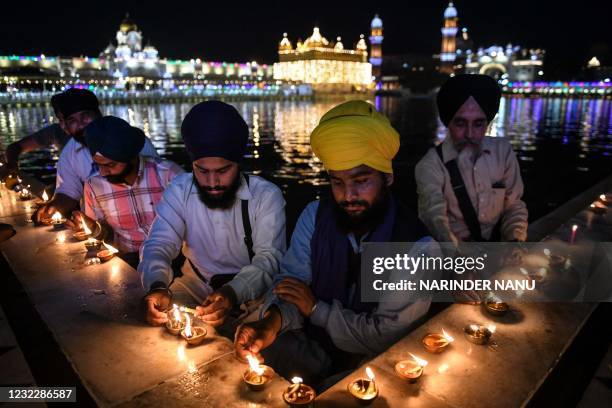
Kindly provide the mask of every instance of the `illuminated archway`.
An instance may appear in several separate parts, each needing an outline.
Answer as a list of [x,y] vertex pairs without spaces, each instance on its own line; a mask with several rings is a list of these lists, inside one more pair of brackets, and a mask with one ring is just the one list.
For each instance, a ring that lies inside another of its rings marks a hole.
[[507,69],[506,68],[503,64],[497,63],[489,63],[484,65],[480,68],[479,73],[482,74],[488,75],[494,78],[495,79],[500,79],[500,78],[503,74],[507,73]]

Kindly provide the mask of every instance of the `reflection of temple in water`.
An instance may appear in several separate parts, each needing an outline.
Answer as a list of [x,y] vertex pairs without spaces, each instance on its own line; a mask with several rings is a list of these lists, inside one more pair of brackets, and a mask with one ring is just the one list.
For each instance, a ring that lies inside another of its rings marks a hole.
[[274,112],[274,132],[276,140],[275,150],[283,159],[279,176],[288,178],[299,179],[317,185],[327,181],[320,176],[324,169],[322,164],[312,153],[310,146],[310,134],[317,125],[321,117],[337,104],[332,102],[324,102],[315,104],[304,102],[276,102]]

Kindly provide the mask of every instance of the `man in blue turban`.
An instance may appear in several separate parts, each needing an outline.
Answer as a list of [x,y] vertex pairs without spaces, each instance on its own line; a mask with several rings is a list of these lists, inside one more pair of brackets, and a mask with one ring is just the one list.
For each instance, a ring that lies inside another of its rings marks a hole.
[[437,240],[446,242],[473,241],[525,241],[527,233],[527,211],[525,203],[521,199],[523,192],[523,184],[517,159],[509,142],[502,138],[485,136],[487,131],[499,108],[501,93],[495,80],[485,75],[464,74],[452,77],[441,87],[436,99],[441,122],[447,127],[448,135],[440,145],[430,149],[417,165],[415,170],[419,199],[419,215]]
[[[181,131],[187,152],[191,158],[192,172],[178,177],[166,191],[157,209],[158,216],[142,249],[139,269],[144,287],[148,290],[146,319],[150,324],[159,325],[166,322],[165,310],[174,298],[181,302],[196,302],[201,305],[197,308],[200,318],[214,327],[224,323],[231,310],[262,295],[268,290],[279,267],[280,260],[285,251],[285,203],[280,188],[258,176],[249,176],[242,171],[240,166],[247,147],[249,132],[247,124],[234,107],[221,101],[207,101],[195,105],[183,120]],[[182,252],[187,259],[182,268],[182,276],[173,280],[171,262]]]

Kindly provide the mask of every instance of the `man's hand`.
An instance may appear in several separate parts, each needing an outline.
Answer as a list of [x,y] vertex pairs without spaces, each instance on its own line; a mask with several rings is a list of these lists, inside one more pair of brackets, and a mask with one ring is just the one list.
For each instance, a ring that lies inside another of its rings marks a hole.
[[201,320],[214,327],[218,327],[224,323],[225,319],[233,307],[236,297],[231,287],[226,285],[211,294],[206,298],[201,306],[196,307],[196,315],[201,318]]
[[164,324],[168,321],[166,311],[169,307],[171,299],[168,293],[161,291],[154,291],[145,296],[146,320],[151,326],[159,326]]
[[293,278],[284,278],[272,291],[280,298],[295,305],[303,316],[308,317],[310,316],[314,307],[316,300],[309,286],[304,283],[303,282]]
[[32,216],[32,220],[36,225],[40,225],[45,221],[50,219],[55,212],[58,211],[52,202],[42,205],[34,212]]
[[276,338],[281,326],[281,318],[280,313],[277,308],[273,306],[266,313],[265,317],[261,320],[240,325],[236,331],[234,343],[236,356],[243,361],[246,361],[246,356],[252,354],[261,361],[260,351],[268,347]]
[[51,201],[39,207],[32,217],[33,222],[38,225],[44,220],[49,218],[57,211],[64,215],[70,215],[72,211],[78,209],[79,205],[79,201],[72,198],[62,193],[56,193]]
[[66,221],[66,227],[74,231],[75,232],[83,230],[82,223],[83,225],[83,221],[92,232],[95,226],[95,222],[90,218],[80,211],[72,211],[72,217]]

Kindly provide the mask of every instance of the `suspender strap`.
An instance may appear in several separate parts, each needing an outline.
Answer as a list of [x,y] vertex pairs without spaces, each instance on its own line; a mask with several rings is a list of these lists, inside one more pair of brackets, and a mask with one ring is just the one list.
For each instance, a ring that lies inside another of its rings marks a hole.
[[449,161],[445,163],[443,158],[442,145],[442,144],[436,146],[436,151],[447,170],[450,176],[451,184],[465,222],[470,232],[471,238],[474,241],[481,242],[485,241],[482,236],[480,224],[475,210],[468,193],[464,182],[455,159]]
[[[243,226],[245,234],[244,239],[249,255],[249,259],[251,262],[254,256],[252,234],[252,229],[249,217],[248,208],[248,200],[241,200],[242,216]],[[249,176],[246,174],[243,174],[246,182],[248,188],[249,185]]]

